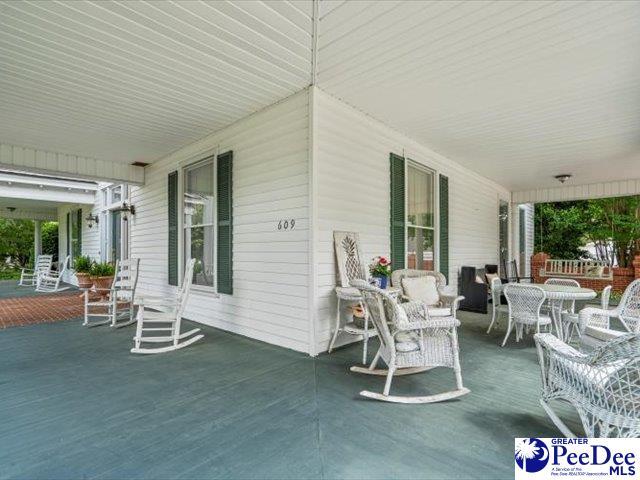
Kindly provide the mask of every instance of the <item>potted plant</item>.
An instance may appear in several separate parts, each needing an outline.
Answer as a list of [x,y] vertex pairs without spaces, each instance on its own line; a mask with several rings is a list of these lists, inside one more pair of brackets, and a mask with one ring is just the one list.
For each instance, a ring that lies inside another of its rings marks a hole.
[[91,270],[93,262],[89,256],[79,256],[74,259],[74,268],[76,277],[78,281],[78,287],[82,289],[87,289],[91,287],[93,283],[91,279]]
[[375,278],[377,284],[379,288],[383,289],[387,288],[388,279],[391,274],[391,262],[385,257],[380,256],[374,258],[372,264],[370,264],[370,272],[373,278]]
[[106,290],[110,290],[115,273],[115,268],[113,264],[106,262],[101,262],[99,263],[93,263],[91,270],[91,276],[95,287],[98,292],[102,291],[102,295],[106,297]]

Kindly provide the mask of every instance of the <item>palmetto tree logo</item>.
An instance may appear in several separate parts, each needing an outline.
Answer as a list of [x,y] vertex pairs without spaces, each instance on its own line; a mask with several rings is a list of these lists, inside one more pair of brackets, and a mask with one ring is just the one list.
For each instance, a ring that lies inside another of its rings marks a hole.
[[544,468],[548,462],[549,458],[549,452],[546,444],[539,439],[535,438],[526,438],[516,440],[515,449],[515,460],[517,465],[523,470],[530,473],[538,472]]

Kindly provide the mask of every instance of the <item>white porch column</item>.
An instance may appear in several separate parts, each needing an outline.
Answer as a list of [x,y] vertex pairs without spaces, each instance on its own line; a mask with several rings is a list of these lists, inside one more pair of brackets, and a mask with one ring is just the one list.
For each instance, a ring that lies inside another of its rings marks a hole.
[[34,220],[34,248],[36,257],[42,253],[42,220]]

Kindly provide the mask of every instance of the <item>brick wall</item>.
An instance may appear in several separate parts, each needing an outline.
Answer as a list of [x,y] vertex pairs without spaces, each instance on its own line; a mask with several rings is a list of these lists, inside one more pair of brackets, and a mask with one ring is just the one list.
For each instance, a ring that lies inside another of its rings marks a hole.
[[[635,279],[640,277],[640,255],[636,255],[633,262],[633,267],[624,268],[618,267],[613,267],[613,280],[604,279],[580,278],[575,278],[583,288],[590,288],[597,291],[601,291],[608,285],[613,285],[613,291],[622,293],[629,284]],[[535,283],[543,283],[549,277],[544,277],[539,274],[544,268],[546,260],[552,258],[547,254],[542,252],[536,254],[531,257],[531,262],[532,274]],[[571,277],[562,277],[566,279]]]

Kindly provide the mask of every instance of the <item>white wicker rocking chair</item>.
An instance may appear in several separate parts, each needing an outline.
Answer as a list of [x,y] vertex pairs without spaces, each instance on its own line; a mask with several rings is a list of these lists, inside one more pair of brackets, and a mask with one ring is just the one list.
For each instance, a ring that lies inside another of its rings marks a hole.
[[456,317],[460,302],[465,299],[463,296],[459,296],[453,289],[447,286],[446,277],[441,272],[425,270],[409,269],[399,269],[393,271],[391,275],[391,286],[401,289],[401,300],[406,301],[416,301],[417,299],[409,296],[403,286],[403,279],[413,278],[430,277],[434,278],[439,299],[435,305],[430,306],[430,316],[452,316]]
[[63,262],[61,268],[57,271],[49,271],[47,274],[43,273],[38,276],[35,291],[49,293],[53,293],[65,290],[71,287],[67,286],[61,287],[62,279],[69,266],[70,256],[67,256]]
[[[108,324],[112,327],[121,328],[135,323],[134,314],[135,307],[134,303],[139,269],[139,259],[130,259],[126,260],[117,260],[115,267],[115,273],[112,285],[109,289],[93,289],[97,293],[103,293],[107,294],[105,299],[90,301],[90,291],[84,290],[84,321],[83,325],[91,327]],[[105,319],[97,321],[91,321],[92,318]]]
[[[144,296],[139,301],[139,306],[137,314],[137,321],[136,334],[134,338],[134,346],[131,350],[132,353],[147,354],[154,354],[172,351],[191,345],[204,337],[202,334],[196,335],[201,329],[196,328],[183,333],[180,332],[182,316],[187,303],[193,278],[195,259],[191,259],[187,264],[181,286],[174,298]],[[147,343],[170,343],[170,345],[156,348],[145,348],[140,345]],[[152,334],[147,336],[148,331]]]
[[[424,304],[417,302],[400,304],[388,293],[361,280],[354,280],[351,285],[359,289],[366,304],[380,341],[380,347],[369,367],[352,366],[351,371],[364,374],[386,376],[386,381],[383,393],[377,393],[365,390],[360,392],[361,396],[378,400],[397,403],[434,403],[460,397],[470,392],[463,385],[459,357],[459,349],[457,335],[458,320],[453,317],[429,317],[428,310]],[[436,367],[448,367],[454,370],[457,389],[444,393],[426,396],[389,396],[393,375],[405,375],[423,372]],[[387,369],[375,369],[380,358],[387,364]]]
[[580,417],[587,437],[640,437],[640,334],[628,334],[608,342],[589,354],[582,353],[550,334],[535,334],[542,375],[543,388],[540,403],[553,422],[566,437],[575,437],[574,433],[569,429],[553,410],[549,403],[553,400],[566,401],[575,407]]
[[18,285],[21,286],[30,286],[32,287],[37,285],[38,278],[42,275],[47,275],[51,272],[53,255],[38,255],[35,262],[33,269],[22,268],[21,275]]

